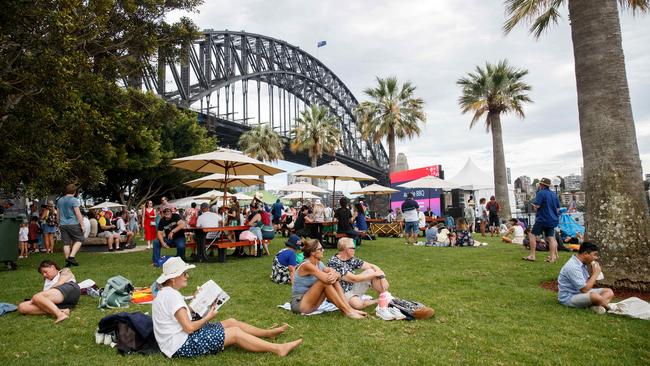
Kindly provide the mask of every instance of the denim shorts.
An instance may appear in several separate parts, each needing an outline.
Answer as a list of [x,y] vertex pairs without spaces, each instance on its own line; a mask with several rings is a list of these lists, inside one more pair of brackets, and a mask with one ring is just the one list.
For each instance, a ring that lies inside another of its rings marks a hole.
[[407,234],[411,233],[414,234],[418,232],[419,230],[419,222],[417,221],[414,221],[410,222],[405,222],[405,233]]
[[539,235],[543,234],[545,238],[546,237],[553,237],[554,235],[554,227],[545,226],[539,223],[540,222],[535,222],[532,229],[531,228],[531,233],[534,235]]

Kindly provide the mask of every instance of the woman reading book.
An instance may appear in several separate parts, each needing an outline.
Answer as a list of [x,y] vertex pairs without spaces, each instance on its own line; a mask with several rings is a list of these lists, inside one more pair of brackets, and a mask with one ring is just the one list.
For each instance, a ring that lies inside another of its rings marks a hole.
[[209,323],[218,314],[215,304],[202,319],[192,321],[189,308],[179,290],[186,287],[189,275],[187,271],[196,266],[186,264],[180,257],[173,257],[164,263],[162,275],[156,281],[162,286],[153,302],[152,314],[155,337],[162,352],[168,357],[193,357],[201,355],[218,353],[227,346],[236,345],[246,350],[254,352],[271,352],[283,357],[302,343],[302,339],[286,343],[272,343],[259,338],[262,337],[272,339],[283,333],[288,328],[287,324],[271,329],[261,329],[232,318],[220,322]]

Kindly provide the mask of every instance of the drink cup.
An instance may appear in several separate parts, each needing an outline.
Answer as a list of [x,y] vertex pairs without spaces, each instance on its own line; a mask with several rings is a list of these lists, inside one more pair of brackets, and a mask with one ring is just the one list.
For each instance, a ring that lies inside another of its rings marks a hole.
[[597,277],[597,280],[602,280],[604,279],[604,275],[601,271]]

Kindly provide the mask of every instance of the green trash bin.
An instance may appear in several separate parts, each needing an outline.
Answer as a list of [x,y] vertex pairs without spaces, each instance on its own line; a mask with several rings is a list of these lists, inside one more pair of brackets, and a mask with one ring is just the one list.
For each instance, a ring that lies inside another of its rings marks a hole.
[[0,261],[6,264],[8,268],[15,269],[17,268],[17,262],[19,250],[18,234],[20,225],[25,219],[25,215],[10,216],[6,215],[4,216],[0,216]]

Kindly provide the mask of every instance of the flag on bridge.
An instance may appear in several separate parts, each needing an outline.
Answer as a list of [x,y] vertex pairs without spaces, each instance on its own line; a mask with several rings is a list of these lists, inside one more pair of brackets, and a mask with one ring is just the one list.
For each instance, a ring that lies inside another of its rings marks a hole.
[[317,48],[323,47],[328,44],[327,43],[326,41],[319,41],[317,44]]

